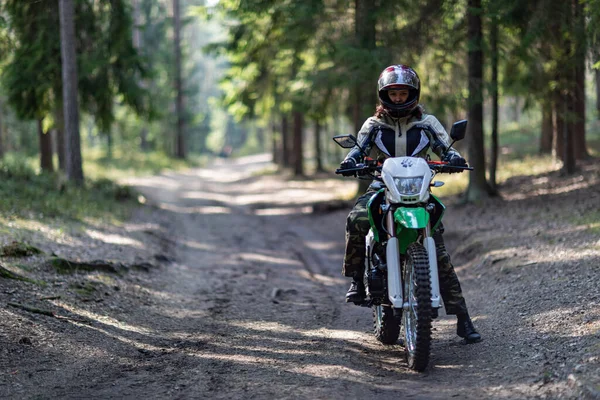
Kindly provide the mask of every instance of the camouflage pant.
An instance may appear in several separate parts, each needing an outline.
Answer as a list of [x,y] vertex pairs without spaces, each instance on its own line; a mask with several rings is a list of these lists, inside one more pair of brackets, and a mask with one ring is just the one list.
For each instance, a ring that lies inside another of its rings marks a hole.
[[[360,276],[364,273],[365,257],[365,238],[370,228],[370,224],[368,218],[367,203],[371,197],[375,192],[369,191],[359,197],[347,218],[346,229],[346,247],[342,273],[345,276],[351,277]],[[446,314],[462,314],[467,312],[467,307],[464,299],[459,281],[444,243],[442,235],[444,231],[443,225],[441,224],[433,236],[436,246],[441,296],[445,305]]]

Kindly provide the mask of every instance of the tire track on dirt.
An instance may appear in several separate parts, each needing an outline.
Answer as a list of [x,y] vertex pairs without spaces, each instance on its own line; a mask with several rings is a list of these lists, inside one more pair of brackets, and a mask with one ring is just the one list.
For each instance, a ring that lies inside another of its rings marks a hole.
[[[320,284],[321,289],[326,293],[325,296],[326,301],[333,306],[330,313],[331,318],[330,321],[337,321],[341,313],[338,299],[335,298],[340,296],[336,290],[326,283],[330,282],[326,270],[319,254],[308,247],[302,234],[306,234],[301,228],[296,226],[285,231],[282,236],[284,239],[287,235],[293,238],[293,246],[288,246],[290,253],[294,254],[302,263],[303,267],[307,272],[311,279]],[[284,242],[290,244],[290,242],[286,241]]]

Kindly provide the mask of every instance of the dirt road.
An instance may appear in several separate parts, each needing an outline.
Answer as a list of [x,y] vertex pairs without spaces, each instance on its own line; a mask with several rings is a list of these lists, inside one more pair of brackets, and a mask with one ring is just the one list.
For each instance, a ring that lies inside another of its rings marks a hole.
[[[288,182],[273,176],[256,176],[252,174],[268,166],[268,160],[256,157],[221,163],[212,168],[131,181],[156,209],[140,213],[132,226],[145,225],[147,253],[151,254],[155,245],[162,248],[161,267],[133,273],[119,281],[119,292],[77,313],[86,320],[56,321],[48,317],[22,315],[12,326],[12,339],[21,337],[34,324],[40,339],[29,346],[12,342],[3,354],[0,397],[16,398],[339,399],[430,399],[595,398],[594,377],[598,370],[598,285],[584,283],[598,277],[598,252],[593,252],[581,263],[587,278],[569,278],[578,294],[592,293],[587,302],[571,304],[562,296],[552,297],[552,284],[522,285],[548,266],[528,254],[489,253],[485,247],[492,229],[482,225],[466,225],[461,220],[474,210],[459,209],[448,213],[447,245],[454,253],[467,303],[485,341],[467,346],[454,334],[455,318],[443,316],[435,322],[431,366],[425,374],[407,370],[400,345],[386,346],[377,342],[371,333],[371,311],[342,302],[349,281],[340,275],[345,219],[348,209],[322,213],[312,207],[315,202],[328,201],[353,188],[338,180]],[[585,326],[578,331],[562,324],[567,317]],[[531,301],[526,290],[533,291],[544,306]],[[512,224],[503,232],[519,239]],[[490,226],[502,226],[487,215]],[[560,261],[549,270],[563,269]],[[562,349],[576,349],[570,357]],[[481,259],[477,253],[495,256]]]

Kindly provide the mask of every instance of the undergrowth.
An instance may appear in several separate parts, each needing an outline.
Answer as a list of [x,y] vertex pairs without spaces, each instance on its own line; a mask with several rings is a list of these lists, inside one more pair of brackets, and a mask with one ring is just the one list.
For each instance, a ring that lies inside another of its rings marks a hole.
[[129,151],[125,149],[116,148],[111,157],[107,157],[106,152],[100,149],[93,148],[86,150],[84,165],[85,176],[91,179],[108,179],[117,181],[131,176],[154,175],[167,170],[181,170],[193,166],[199,166],[205,163],[205,157],[201,156],[190,156],[188,160],[180,160],[174,159],[161,152],[151,152]]
[[119,185],[109,179],[88,179],[83,187],[77,187],[68,183],[57,174],[37,173],[25,159],[8,158],[0,162],[0,195],[2,199],[0,203],[0,214],[4,220],[27,219],[43,220],[52,219],[68,219],[81,220],[85,218],[114,219],[121,220],[127,218],[131,209],[137,202],[137,196],[130,188]]

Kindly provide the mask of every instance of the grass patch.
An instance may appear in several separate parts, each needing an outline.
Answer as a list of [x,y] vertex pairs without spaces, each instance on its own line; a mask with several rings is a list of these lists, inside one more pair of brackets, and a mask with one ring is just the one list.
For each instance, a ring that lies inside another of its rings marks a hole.
[[27,257],[33,255],[40,254],[44,253],[40,249],[22,242],[13,241],[13,242],[7,245],[0,248],[0,256],[7,257]]
[[[498,164],[496,180],[499,185],[505,182],[510,178],[516,176],[535,176],[554,171],[561,167],[550,156],[542,155],[528,155],[516,159],[506,156],[501,156]],[[433,189],[433,193],[440,196],[454,196],[459,195],[465,192],[468,186],[469,172],[465,172],[458,174],[439,174],[435,180],[443,181],[446,184],[440,188]],[[489,173],[487,177],[489,180]]]
[[12,220],[21,219],[43,220],[48,219],[68,219],[83,220],[88,217],[94,218],[123,220],[128,216],[133,206],[138,203],[135,194],[131,189],[117,184],[107,179],[87,180],[84,187],[76,187],[65,182],[56,174],[38,173],[29,165],[27,160],[19,160],[7,158],[0,165],[0,178],[3,183],[0,187],[0,195],[3,199],[0,203],[0,214],[6,219]]
[[[539,141],[540,127],[531,125],[529,126],[520,126],[514,122],[510,124],[506,124],[504,128],[500,130],[499,139],[499,150],[504,157],[511,159],[518,159],[525,155],[536,154],[539,149]],[[491,138],[489,134],[486,137],[486,143],[491,143]]]
[[83,297],[89,297],[93,295],[97,290],[96,285],[98,284],[94,282],[84,282],[80,283],[74,282],[76,283],[71,283],[69,286],[74,292]]
[[513,176],[535,176],[550,172],[560,168],[560,165],[555,162],[551,156],[545,155],[528,155],[515,159],[508,157],[501,157],[498,163],[497,174],[497,183],[501,184]]
[[16,280],[35,284],[43,287],[47,286],[47,283],[43,281],[31,279],[17,273],[16,273],[5,267],[0,265],[0,278]]
[[126,151],[122,149],[115,149],[112,158],[106,157],[105,151],[98,149],[87,149],[85,153],[84,170],[86,176],[94,180],[106,179],[116,181],[133,176],[155,175],[167,170],[182,170],[191,167],[205,165],[205,157],[191,157],[187,161],[174,159],[161,152],[152,152]]
[[586,228],[586,232],[596,235],[600,235],[600,210],[590,210],[590,211],[571,219],[570,222],[578,226],[583,226]]
[[264,176],[271,176],[276,175],[280,172],[277,166],[276,165],[272,165],[252,172],[251,176],[257,177]]

